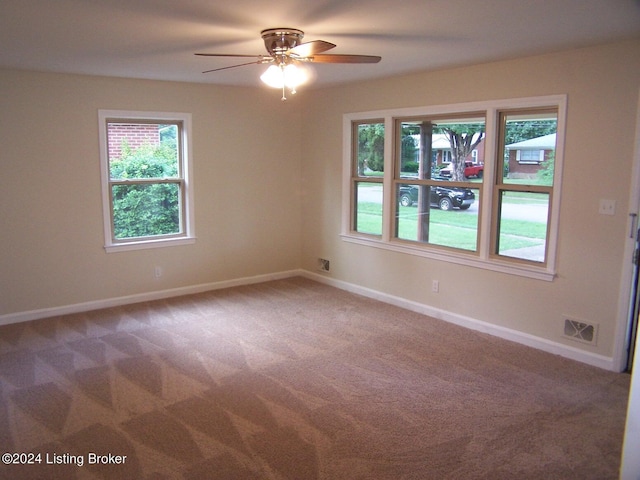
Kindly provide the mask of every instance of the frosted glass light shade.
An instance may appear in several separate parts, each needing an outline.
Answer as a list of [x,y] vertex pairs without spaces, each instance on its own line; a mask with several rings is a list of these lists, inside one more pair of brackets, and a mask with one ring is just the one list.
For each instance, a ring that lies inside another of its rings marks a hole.
[[271,65],[260,77],[264,83],[273,88],[281,88],[285,87],[293,89],[305,82],[307,79],[307,74],[303,69],[291,64],[283,66]]

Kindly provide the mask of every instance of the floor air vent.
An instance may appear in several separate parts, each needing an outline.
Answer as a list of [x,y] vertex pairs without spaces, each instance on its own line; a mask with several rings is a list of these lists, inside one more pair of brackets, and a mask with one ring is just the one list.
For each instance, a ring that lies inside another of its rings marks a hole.
[[597,325],[587,323],[572,319],[565,318],[564,323],[564,336],[583,343],[594,344],[596,343],[597,333]]
[[320,258],[318,258],[318,270],[326,272],[330,272],[330,261],[326,259]]

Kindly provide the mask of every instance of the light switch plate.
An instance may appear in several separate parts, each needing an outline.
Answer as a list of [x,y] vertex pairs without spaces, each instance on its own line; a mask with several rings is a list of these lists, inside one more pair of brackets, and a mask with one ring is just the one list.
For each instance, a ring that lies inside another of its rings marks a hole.
[[600,198],[599,209],[599,213],[605,215],[615,215],[615,204],[616,204],[615,200],[601,199]]

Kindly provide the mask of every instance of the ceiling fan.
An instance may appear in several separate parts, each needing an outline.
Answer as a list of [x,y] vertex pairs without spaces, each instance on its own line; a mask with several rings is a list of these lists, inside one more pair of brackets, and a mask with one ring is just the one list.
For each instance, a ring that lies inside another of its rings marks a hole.
[[321,40],[300,43],[305,34],[302,30],[290,28],[272,28],[261,31],[261,36],[264,41],[268,55],[221,54],[211,53],[195,53],[199,56],[224,57],[236,57],[253,58],[253,61],[204,71],[203,73],[209,73],[254,64],[272,64],[260,78],[264,83],[275,88],[282,88],[283,95],[281,100],[286,100],[285,87],[290,89],[291,93],[295,94],[295,88],[306,80],[305,71],[298,68],[296,64],[305,62],[322,63],[377,63],[381,60],[380,56],[365,55],[327,54],[322,53],[337,47],[332,43]]

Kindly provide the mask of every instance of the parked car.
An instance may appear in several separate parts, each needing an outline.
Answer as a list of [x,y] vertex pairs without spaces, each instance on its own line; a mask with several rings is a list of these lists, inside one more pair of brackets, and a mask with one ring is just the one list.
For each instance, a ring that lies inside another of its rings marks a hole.
[[[445,211],[455,208],[466,210],[475,202],[475,194],[469,188],[437,186],[430,186],[430,205]],[[401,205],[406,207],[411,206],[418,201],[419,187],[414,185],[403,185],[399,187],[398,200]]]
[[[468,178],[473,177],[478,178],[482,178],[483,174],[484,165],[480,163],[476,164],[470,161],[465,161],[464,177]],[[452,165],[451,163],[444,168],[440,170],[439,174],[444,177],[449,178],[452,176]]]

